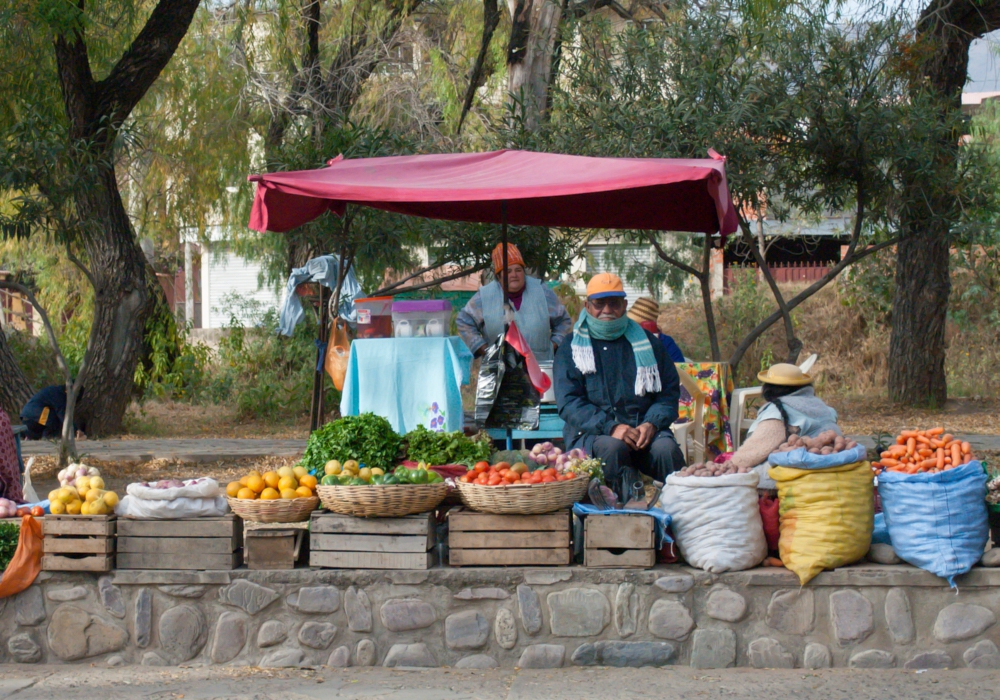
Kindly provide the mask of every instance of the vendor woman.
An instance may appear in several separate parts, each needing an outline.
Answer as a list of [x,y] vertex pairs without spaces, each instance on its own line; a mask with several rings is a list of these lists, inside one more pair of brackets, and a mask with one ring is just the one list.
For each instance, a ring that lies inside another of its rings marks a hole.
[[[524,260],[517,246],[507,243],[507,290],[518,329],[526,339],[538,363],[553,362],[554,351],[572,330],[572,320],[554,292],[536,278],[526,275]],[[504,297],[501,285],[504,275],[503,244],[498,244],[491,254],[496,279],[480,289],[457,316],[456,323],[459,333],[470,350],[478,358],[504,331]]]
[[752,468],[760,475],[759,489],[776,490],[776,484],[767,474],[769,468],[768,457],[794,432],[803,437],[814,437],[828,429],[843,435],[837,424],[837,412],[816,396],[812,384],[814,379],[795,365],[780,363],[771,366],[766,372],[760,372],[757,377],[762,383],[762,397],[766,402],[758,412],[757,417],[748,430],[748,436],[731,458],[733,466]]

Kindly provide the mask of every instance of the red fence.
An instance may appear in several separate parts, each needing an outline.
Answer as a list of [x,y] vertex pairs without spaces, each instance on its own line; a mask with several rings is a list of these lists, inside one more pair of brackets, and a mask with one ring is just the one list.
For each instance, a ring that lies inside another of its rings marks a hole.
[[[827,263],[815,262],[797,262],[769,266],[769,270],[777,283],[810,283],[818,280],[828,273],[830,267]],[[734,287],[740,279],[749,274],[755,274],[757,270],[756,266],[727,266],[724,271],[724,289],[728,290]]]

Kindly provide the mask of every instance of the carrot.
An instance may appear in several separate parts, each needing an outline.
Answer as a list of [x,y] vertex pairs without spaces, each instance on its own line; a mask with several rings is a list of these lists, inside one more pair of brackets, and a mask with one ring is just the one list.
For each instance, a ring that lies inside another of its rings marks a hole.
[[909,437],[906,442],[906,449],[907,447],[906,455],[912,455],[916,448],[916,441],[915,437]]
[[956,442],[952,442],[951,449],[951,461],[954,466],[958,466],[961,462],[961,448],[960,444]]
[[934,454],[934,451],[928,448],[922,448],[917,450],[917,455],[926,459],[930,457]]
[[929,458],[931,459],[926,459],[916,465],[921,469],[927,469],[935,467],[937,464],[937,458]]
[[919,435],[915,438],[917,443],[921,443],[923,444],[930,445],[930,438],[924,435]]
[[908,474],[913,474],[917,473],[918,469],[918,465],[912,465],[903,470]]
[[947,433],[942,435],[940,439],[947,444],[955,439],[953,435],[951,434],[947,434]]
[[936,438],[932,438],[930,441],[931,447],[935,449],[940,448],[944,446],[944,442]]
[[945,453],[943,447],[938,447],[936,455],[936,463],[935,468],[939,470],[943,469],[945,460]]
[[961,444],[961,448],[964,455],[966,453],[971,454],[971,446],[969,442],[965,441],[964,440]]
[[895,442],[899,445],[905,445],[906,443],[907,438],[906,438],[902,436],[898,436]]
[[903,430],[900,434],[900,438],[914,438],[918,435],[918,431],[912,430]]
[[898,460],[891,458],[883,458],[881,461],[881,465],[886,467],[893,466],[899,466],[900,462]]
[[926,431],[926,435],[931,436],[935,436],[940,435],[944,433],[943,427],[935,427]]

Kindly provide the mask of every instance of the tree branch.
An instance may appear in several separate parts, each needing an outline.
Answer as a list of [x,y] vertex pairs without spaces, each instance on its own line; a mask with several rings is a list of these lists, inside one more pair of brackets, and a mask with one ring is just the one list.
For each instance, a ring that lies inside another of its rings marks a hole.
[[460,133],[465,119],[472,106],[476,92],[482,84],[486,60],[491,41],[500,19],[500,13],[497,0],[483,0],[483,28],[479,52],[470,74],[457,131]]
[[404,293],[439,285],[449,281],[475,274],[486,268],[486,265],[481,265],[474,268],[459,271],[459,272],[416,285],[393,290],[386,295],[393,296]]
[[86,276],[95,292],[98,288],[92,273],[72,252],[69,245],[67,243],[66,250],[68,259],[82,271]]
[[401,279],[380,289],[370,296],[379,296],[391,290],[401,286],[410,280],[426,273],[453,263],[450,261],[438,263],[424,267],[407,275]]
[[662,247],[653,232],[646,232],[646,236],[656,251],[658,256],[666,262],[701,280],[702,276],[707,274],[707,271],[702,272],[691,266],[668,254]]

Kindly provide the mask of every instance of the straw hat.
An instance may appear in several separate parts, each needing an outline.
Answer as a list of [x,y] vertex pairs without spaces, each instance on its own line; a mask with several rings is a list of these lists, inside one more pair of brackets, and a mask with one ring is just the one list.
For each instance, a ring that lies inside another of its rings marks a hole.
[[659,315],[659,305],[654,299],[647,297],[640,297],[634,301],[628,310],[627,314],[629,318],[638,323],[645,321],[656,323]]
[[785,363],[779,363],[773,365],[765,372],[758,373],[758,379],[763,383],[785,386],[804,386],[812,383],[813,379],[809,374],[805,373],[796,365]]

